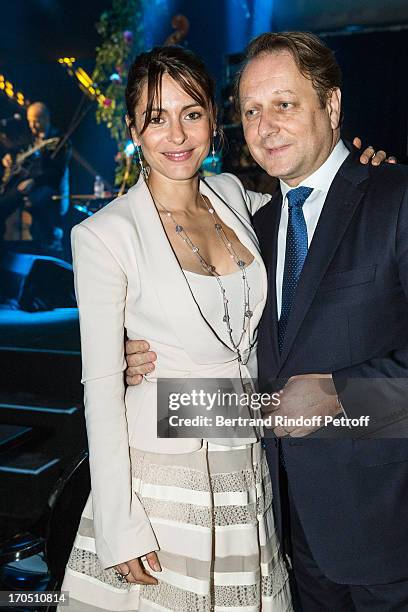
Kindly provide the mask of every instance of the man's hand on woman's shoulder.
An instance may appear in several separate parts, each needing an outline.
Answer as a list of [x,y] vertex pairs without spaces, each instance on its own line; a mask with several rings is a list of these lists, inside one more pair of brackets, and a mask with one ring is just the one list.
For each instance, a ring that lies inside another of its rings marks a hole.
[[[376,152],[373,146],[368,146],[363,151],[360,156],[360,162],[363,164],[368,164],[370,161],[372,165],[377,166],[385,162],[394,164],[398,162],[394,156],[387,156],[386,152],[382,150]],[[358,137],[354,137],[353,144],[357,149],[361,150],[362,146],[362,140]]]

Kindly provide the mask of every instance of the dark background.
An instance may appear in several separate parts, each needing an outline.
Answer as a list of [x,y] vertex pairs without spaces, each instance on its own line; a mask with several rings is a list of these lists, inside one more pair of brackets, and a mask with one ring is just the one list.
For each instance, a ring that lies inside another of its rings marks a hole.
[[[174,14],[184,13],[190,21],[190,31],[187,40],[188,46],[203,56],[216,78],[221,92],[227,54],[240,52],[252,36],[269,29],[307,29],[320,33],[335,52],[344,72],[343,96],[345,113],[344,136],[360,135],[365,143],[384,148],[405,162],[407,153],[407,110],[408,88],[406,74],[408,35],[408,3],[395,0],[385,4],[379,0],[348,0],[329,2],[322,0],[207,0],[152,0],[144,5],[145,47],[162,43],[171,32],[171,19]],[[96,47],[100,41],[94,25],[103,10],[110,8],[112,0],[89,0],[82,2],[63,0],[17,0],[0,3],[0,71],[32,101],[40,99],[49,104],[56,127],[66,129],[83,95],[76,83],[57,62],[58,56],[74,56],[88,72],[92,71]],[[93,168],[108,181],[113,181],[115,145],[104,125],[97,125],[92,107],[72,139],[74,146]],[[71,168],[72,193],[90,193],[94,177],[82,168],[74,159]],[[0,117],[6,117],[19,110],[0,91]]]

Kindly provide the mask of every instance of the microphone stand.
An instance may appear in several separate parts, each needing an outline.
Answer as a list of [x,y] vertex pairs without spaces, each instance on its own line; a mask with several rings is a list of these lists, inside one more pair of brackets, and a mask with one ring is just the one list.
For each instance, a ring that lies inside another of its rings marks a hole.
[[[74,114],[70,124],[66,132],[51,155],[51,159],[53,160],[71,136],[79,126],[93,105],[93,101],[89,101],[88,106],[83,110],[81,110],[88,97],[84,93]],[[99,173],[86,161],[74,147],[72,147],[72,155],[78,162],[92,177]],[[113,191],[113,187],[109,182],[104,179],[104,182],[109,191]]]

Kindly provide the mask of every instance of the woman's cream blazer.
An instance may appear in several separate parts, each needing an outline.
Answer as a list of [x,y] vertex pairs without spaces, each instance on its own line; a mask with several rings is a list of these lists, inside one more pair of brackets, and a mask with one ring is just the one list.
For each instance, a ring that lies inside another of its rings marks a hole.
[[[239,377],[236,354],[221,341],[203,317],[165,233],[160,219],[145,182],[141,179],[128,192],[73,229],[72,240],[75,284],[80,320],[85,412],[90,455],[91,483],[92,491],[86,508],[93,513],[96,551],[104,569],[158,549],[156,538],[139,499],[132,489],[129,447],[159,453],[189,453],[198,450],[202,444],[201,439],[162,439],[156,437],[156,377]],[[263,298],[254,310],[251,342],[256,343],[255,330],[261,316],[267,293],[267,277],[249,215],[269,200],[270,196],[245,191],[239,180],[228,173],[200,181],[200,191],[209,198],[215,210],[226,225],[233,229],[239,239],[252,253],[260,265]],[[124,380],[125,361],[124,354],[125,335],[131,339],[145,338],[158,355],[156,369],[150,382],[126,388]]]

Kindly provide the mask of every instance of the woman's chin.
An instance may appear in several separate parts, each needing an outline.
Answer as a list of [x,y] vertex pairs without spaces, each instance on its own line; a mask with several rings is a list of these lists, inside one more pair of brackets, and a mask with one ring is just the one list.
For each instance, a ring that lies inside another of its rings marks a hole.
[[185,164],[181,164],[176,167],[171,167],[161,168],[159,171],[157,168],[156,173],[171,180],[188,180],[194,178],[199,173],[200,165]]

